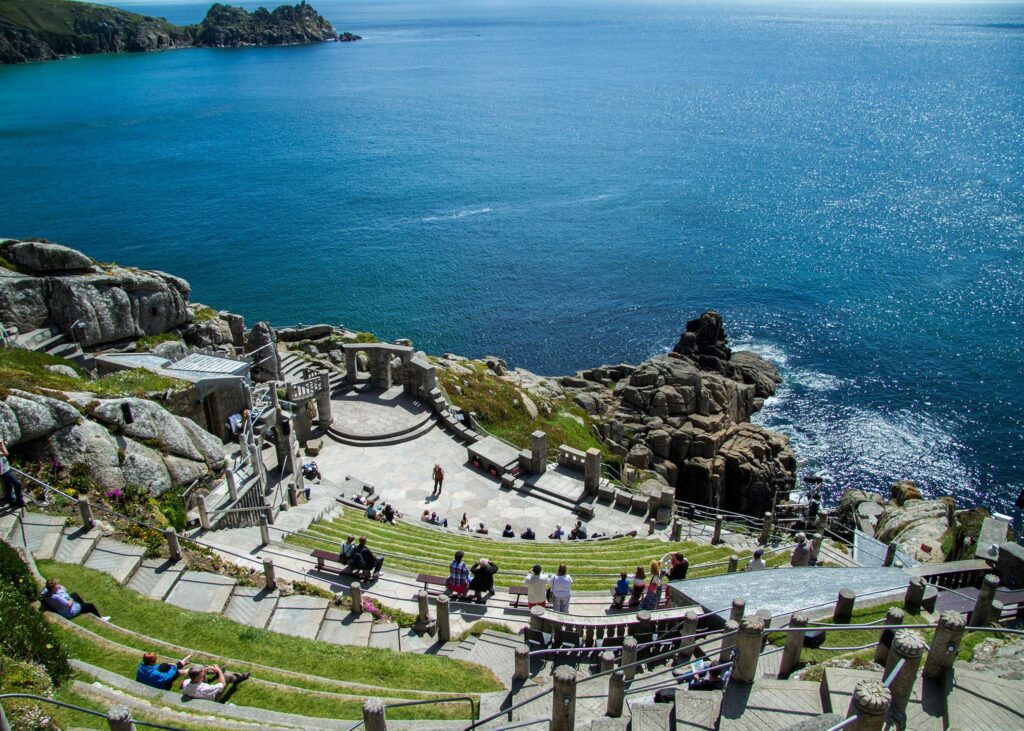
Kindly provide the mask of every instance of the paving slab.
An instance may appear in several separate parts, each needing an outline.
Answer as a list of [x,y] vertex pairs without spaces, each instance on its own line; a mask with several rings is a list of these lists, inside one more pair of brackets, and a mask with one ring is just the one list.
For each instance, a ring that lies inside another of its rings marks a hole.
[[1024,682],[1000,678],[992,674],[965,670],[958,667],[955,672],[955,681],[948,703],[950,715],[949,730],[954,731],[1005,731],[1024,728]]
[[672,705],[664,703],[655,703],[651,701],[641,701],[629,703],[631,718],[630,731],[663,731],[670,728],[670,717],[673,709]]
[[17,518],[16,513],[9,513],[4,515],[0,516],[0,540],[7,540],[16,522]]
[[723,694],[721,690],[705,690],[691,691],[681,688],[676,690],[675,699],[675,718],[677,731],[684,729],[707,731],[712,731],[716,729],[722,704]]
[[823,710],[819,683],[800,681],[785,681],[762,679],[751,685],[729,683],[724,695],[718,729],[722,731],[777,731],[822,714]]
[[180,577],[165,600],[169,603],[185,609],[219,614],[223,612],[237,582],[232,578],[213,573],[189,571]]
[[266,627],[275,609],[280,598],[280,593],[276,590],[269,592],[262,588],[236,586],[224,612],[224,616],[243,625],[262,629]]
[[338,645],[354,645],[357,633],[357,616],[348,610],[332,607],[327,610],[326,615],[317,638],[318,640]]
[[370,647],[395,650],[400,650],[399,637],[400,629],[397,624],[389,622],[374,623],[370,634],[369,643]]
[[59,562],[74,564],[82,564],[94,547],[98,539],[102,536],[102,532],[97,529],[88,530],[81,526],[65,526],[63,530],[63,537],[59,545],[54,559]]
[[187,568],[183,561],[174,562],[168,559],[144,559],[127,585],[130,589],[151,599],[163,601]]
[[312,639],[316,639],[330,602],[327,598],[296,595],[280,598],[269,622],[268,629],[285,634]]
[[120,583],[125,583],[131,576],[141,561],[146,549],[142,547],[129,545],[107,537],[102,537],[96,543],[84,564],[88,568],[104,572],[112,576]]
[[20,521],[16,522],[10,534],[10,543],[17,547],[25,547],[29,549],[37,560],[47,560],[53,558],[62,537],[63,528],[68,519],[63,516],[52,516],[36,513],[27,513]]

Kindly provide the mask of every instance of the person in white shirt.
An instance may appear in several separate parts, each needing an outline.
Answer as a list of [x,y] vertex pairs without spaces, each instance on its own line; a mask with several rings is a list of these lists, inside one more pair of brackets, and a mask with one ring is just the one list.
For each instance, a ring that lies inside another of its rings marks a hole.
[[533,566],[532,571],[526,575],[524,583],[528,591],[527,597],[528,607],[539,606],[544,607],[546,603],[547,590],[549,579],[548,575],[542,573],[542,567],[538,564]]
[[571,595],[571,588],[573,583],[573,579],[567,572],[567,565],[561,564],[556,575],[551,577],[552,608],[558,612],[568,612]]
[[763,549],[759,548],[754,551],[753,556],[746,568],[745,571],[756,571],[763,570],[767,568],[766,564],[763,559]]
[[[182,692],[187,697],[205,700],[216,701],[221,700],[228,685],[236,685],[250,677],[250,673],[223,672],[219,666],[215,665],[201,667],[193,667],[188,670],[188,677],[182,684]],[[212,683],[206,682],[208,672],[216,675],[216,682]]]

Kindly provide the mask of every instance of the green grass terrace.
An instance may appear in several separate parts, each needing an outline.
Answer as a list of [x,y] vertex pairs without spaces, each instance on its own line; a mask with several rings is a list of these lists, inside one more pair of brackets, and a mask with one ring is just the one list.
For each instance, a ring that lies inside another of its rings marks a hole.
[[[532,566],[539,563],[546,572],[553,573],[562,562],[566,564],[578,590],[606,590],[621,570],[631,574],[639,564],[647,571],[652,560],[661,558],[670,551],[682,551],[690,563],[689,579],[725,573],[730,555],[749,558],[750,551],[739,551],[727,546],[712,546],[688,542],[673,543],[654,539],[627,537],[596,541],[527,541],[519,539],[493,539],[471,534],[459,534],[409,523],[392,525],[370,520],[360,511],[346,509],[343,514],[286,537],[286,543],[305,548],[337,551],[348,535],[365,536],[372,551],[385,557],[385,569],[396,569],[415,574],[422,573],[447,575],[447,567],[457,550],[463,550],[468,564],[484,556],[498,565],[500,572],[496,582],[498,586],[518,585]],[[767,555],[768,565],[777,566],[788,562],[788,551]]]

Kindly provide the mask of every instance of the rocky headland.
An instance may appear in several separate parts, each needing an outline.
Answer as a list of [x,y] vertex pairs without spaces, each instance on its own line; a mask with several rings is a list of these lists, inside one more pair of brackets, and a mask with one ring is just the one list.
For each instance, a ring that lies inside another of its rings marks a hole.
[[[338,35],[331,23],[305,2],[277,7],[272,11],[262,8],[249,12],[241,8],[218,4],[212,5],[202,23],[188,26],[178,26],[163,19],[129,12],[112,7],[68,0],[0,0],[0,63],[9,64],[50,60],[68,56],[99,53],[137,52],[194,47],[227,47],[281,45],[338,40]],[[356,40],[351,34],[345,34],[347,41]]]

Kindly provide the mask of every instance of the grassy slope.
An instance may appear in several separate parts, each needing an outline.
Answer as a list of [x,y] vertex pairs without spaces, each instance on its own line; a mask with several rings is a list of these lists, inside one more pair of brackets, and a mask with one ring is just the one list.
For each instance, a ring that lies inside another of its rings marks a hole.
[[[588,577],[583,574],[613,574],[625,570],[631,573],[638,564],[646,569],[652,559],[660,559],[667,551],[680,550],[687,556],[691,564],[690,578],[725,572],[725,567],[695,568],[696,564],[724,561],[735,552],[730,547],[715,547],[684,542],[676,544],[639,538],[623,538],[597,542],[559,542],[498,541],[467,535],[456,535],[410,523],[391,525],[371,521],[355,510],[348,510],[331,522],[321,523],[300,534],[287,538],[290,543],[309,548],[334,549],[350,534],[367,536],[371,549],[400,555],[387,557],[386,565],[417,573],[444,573],[443,566],[449,562],[456,550],[465,550],[468,563],[484,555],[496,563],[502,571],[496,582],[499,587],[520,583],[519,579],[537,562],[548,571],[554,571],[559,563],[566,563],[575,578],[575,586],[581,590],[605,590],[610,584],[609,577]],[[770,555],[770,565],[785,563],[788,557],[783,553]],[[435,561],[443,565],[433,566],[420,562],[415,559]],[[743,558],[750,552],[737,552]],[[492,529],[500,530],[500,526],[493,524]]]
[[202,652],[254,662],[296,672],[372,685],[428,691],[447,691],[484,692],[499,689],[500,683],[484,669],[441,658],[410,653],[395,653],[379,649],[331,645],[244,626],[217,615],[186,611],[162,602],[146,599],[123,587],[107,575],[83,567],[44,561],[38,565],[44,576],[56,577],[110,614],[117,625],[162,640],[186,646]]
[[[189,386],[186,382],[162,376],[140,369],[119,372],[93,381],[86,377],[84,371],[71,361],[41,352],[5,348],[0,350],[0,390],[15,388],[35,393],[42,389],[92,392],[104,397],[125,396],[141,396],[151,392],[180,389]],[[80,375],[76,378],[48,371],[45,365],[62,365],[70,367]]]
[[49,38],[62,37],[75,37],[79,35],[75,28],[76,20],[116,22],[121,25],[136,25],[144,22],[171,32],[179,31],[178,27],[164,20],[125,11],[108,6],[64,0],[0,0],[0,22],[30,29],[38,35]]

